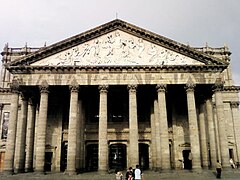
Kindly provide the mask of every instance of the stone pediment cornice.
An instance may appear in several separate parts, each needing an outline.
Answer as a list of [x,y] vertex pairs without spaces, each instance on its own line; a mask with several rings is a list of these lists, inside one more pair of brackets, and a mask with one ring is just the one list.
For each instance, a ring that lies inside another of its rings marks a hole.
[[19,59],[7,64],[8,69],[11,71],[12,67],[19,66],[27,66],[32,63],[36,62],[44,58],[46,58],[55,54],[84,43],[88,41],[106,34],[115,30],[120,30],[140,38],[173,51],[192,58],[207,65],[219,65],[227,67],[228,62],[222,60],[195,49],[191,47],[177,42],[162,36],[146,30],[121,20],[117,19],[110,22],[90,30],[74,36],[64,40],[43,48],[35,52],[33,52]]
[[224,65],[193,65],[189,66],[175,65],[167,66],[169,65],[166,65],[162,66],[17,66],[11,67],[11,70],[13,74],[28,74],[41,73],[45,74],[49,73],[54,74],[75,74],[76,72],[80,72],[89,73],[102,71],[115,72],[132,72],[130,71],[138,72],[136,71],[145,72],[185,72],[189,73],[194,72],[217,72],[222,71],[226,68],[225,67]]

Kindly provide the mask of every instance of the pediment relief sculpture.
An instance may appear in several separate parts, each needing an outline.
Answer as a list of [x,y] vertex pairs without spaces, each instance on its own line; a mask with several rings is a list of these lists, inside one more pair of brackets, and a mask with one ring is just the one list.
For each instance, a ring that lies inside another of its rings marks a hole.
[[120,30],[116,30],[112,32],[101,36],[95,39],[88,41],[84,43],[51,56],[39,61],[35,62],[30,65],[37,66],[47,66],[45,65],[54,66],[71,66],[75,65],[80,66],[89,66],[93,65],[98,66],[104,66],[115,65],[119,66],[142,65],[203,65],[204,63],[195,60],[191,58],[162,47],[138,37],[129,34]]

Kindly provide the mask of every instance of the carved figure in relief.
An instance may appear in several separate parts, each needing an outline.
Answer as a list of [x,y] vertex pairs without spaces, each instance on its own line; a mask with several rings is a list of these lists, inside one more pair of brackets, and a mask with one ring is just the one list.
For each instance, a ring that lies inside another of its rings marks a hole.
[[143,40],[144,39],[140,38],[139,37],[137,46],[138,52],[138,57],[141,58],[142,58],[142,54],[145,48],[145,46],[143,42]]
[[151,44],[151,46],[148,51],[148,53],[150,56],[149,62],[151,62],[156,58],[158,51],[155,45],[153,44]]

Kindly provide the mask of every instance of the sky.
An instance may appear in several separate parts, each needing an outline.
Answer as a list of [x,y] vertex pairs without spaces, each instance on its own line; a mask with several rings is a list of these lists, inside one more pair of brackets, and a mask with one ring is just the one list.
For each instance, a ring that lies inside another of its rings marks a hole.
[[240,12],[240,0],[120,0],[116,1],[112,0],[0,0],[1,9],[0,12],[0,52],[8,42],[9,47],[23,47],[27,44],[30,47],[41,47],[45,43],[49,45],[65,39],[101,25],[113,20],[117,18],[145,29],[166,37],[175,41],[195,47],[201,47],[206,46],[206,42],[210,47],[222,47],[226,44],[232,53],[231,60],[233,78],[235,85],[240,85]]

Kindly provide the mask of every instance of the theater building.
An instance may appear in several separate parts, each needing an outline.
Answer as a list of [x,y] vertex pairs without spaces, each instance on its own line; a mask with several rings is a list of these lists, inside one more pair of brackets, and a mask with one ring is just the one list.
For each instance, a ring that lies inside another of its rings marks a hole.
[[38,48],[25,47],[21,48],[12,48],[6,45],[2,53],[2,63],[0,87],[0,167],[1,171],[10,173],[51,171],[56,172],[64,171],[70,174],[78,172],[95,171],[105,173],[117,168],[124,169],[139,164],[142,169],[161,171],[184,169],[200,169],[213,167],[218,158],[224,167],[229,167],[229,159],[233,158],[236,163],[240,161],[240,123],[239,100],[238,95],[240,88],[233,85],[230,63],[230,51],[226,46],[214,48],[208,46],[197,48],[182,44],[123,21],[117,19],[103,25],[51,45]]

